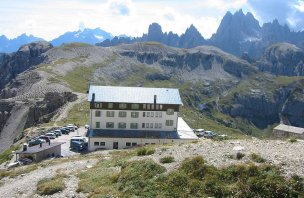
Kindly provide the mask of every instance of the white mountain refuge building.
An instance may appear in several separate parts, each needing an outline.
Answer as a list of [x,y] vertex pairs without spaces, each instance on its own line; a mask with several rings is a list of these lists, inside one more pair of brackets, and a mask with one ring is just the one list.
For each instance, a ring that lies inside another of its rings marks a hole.
[[119,149],[128,148],[134,146],[150,144],[162,144],[178,142],[188,142],[198,139],[193,131],[181,117],[178,117],[180,108],[182,103],[178,89],[162,88],[127,87],[103,86],[90,86],[88,97],[88,102],[90,102],[90,128],[88,132],[89,144],[89,150],[92,151],[98,149]]

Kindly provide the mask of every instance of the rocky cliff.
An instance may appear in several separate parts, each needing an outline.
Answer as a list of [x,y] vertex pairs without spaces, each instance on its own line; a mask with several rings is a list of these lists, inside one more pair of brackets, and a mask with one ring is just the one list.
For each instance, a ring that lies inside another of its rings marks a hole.
[[271,46],[267,48],[258,64],[258,66],[259,70],[263,72],[266,71],[276,75],[295,76],[303,76],[304,74],[304,50],[293,45],[288,43],[280,43],[272,45]]
[[16,53],[2,55],[2,60],[0,66],[0,89],[1,89],[9,82],[13,79],[20,73],[26,70],[35,65],[37,65],[41,63],[44,59],[43,53],[52,48],[52,45],[48,43],[43,41],[38,41],[40,42],[36,42],[22,46]]

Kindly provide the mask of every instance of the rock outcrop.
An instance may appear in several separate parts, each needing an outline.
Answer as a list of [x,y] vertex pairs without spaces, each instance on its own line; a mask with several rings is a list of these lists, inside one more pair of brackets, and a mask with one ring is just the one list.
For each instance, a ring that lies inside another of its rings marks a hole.
[[271,46],[267,48],[258,64],[258,66],[259,70],[263,72],[266,71],[276,75],[293,76],[304,76],[304,50],[293,45],[288,43],[279,43]]
[[16,53],[8,54],[3,55],[0,67],[0,89],[1,89],[9,82],[13,79],[20,73],[32,67],[33,66],[40,64],[45,58],[42,54],[47,51],[53,47],[52,45],[48,43],[43,41],[38,41],[40,42],[36,42],[25,45],[22,46]]

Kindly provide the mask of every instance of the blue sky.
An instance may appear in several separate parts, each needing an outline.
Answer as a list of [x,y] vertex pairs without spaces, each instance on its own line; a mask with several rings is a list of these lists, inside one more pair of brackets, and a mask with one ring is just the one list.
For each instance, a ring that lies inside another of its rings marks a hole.
[[195,25],[205,38],[209,38],[216,30],[222,18],[227,11],[234,12],[242,8],[244,12],[250,11],[260,21],[260,25],[265,22],[271,21],[276,17],[281,24],[288,24],[293,30],[303,30],[304,26],[304,0],[189,0],[185,1],[179,0],[63,0],[0,0],[0,35],[5,34],[11,39],[23,33],[32,34],[50,40],[67,31],[73,31],[78,30],[81,25],[90,28],[94,28],[98,27],[115,35],[125,34],[133,36],[140,36],[147,31],[148,25],[154,22],[158,22],[162,27],[164,31],[172,31],[180,34],[184,32],[186,28],[193,24]]

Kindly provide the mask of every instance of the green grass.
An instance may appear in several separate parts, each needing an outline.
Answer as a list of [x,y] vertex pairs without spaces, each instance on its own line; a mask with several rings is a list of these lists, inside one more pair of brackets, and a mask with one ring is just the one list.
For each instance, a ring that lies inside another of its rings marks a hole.
[[137,149],[136,148],[136,152],[138,156],[140,156],[151,155],[155,153],[155,148],[151,147],[141,147]]
[[38,167],[38,165],[36,164],[30,164],[32,165],[22,166],[24,167],[19,167],[9,170],[0,170],[0,179],[4,178],[5,177],[9,177],[13,178],[19,176],[19,175],[28,173],[33,171],[37,169]]
[[263,157],[258,154],[254,153],[251,153],[249,156],[251,160],[257,163],[265,163],[266,161]]
[[51,178],[45,179],[40,180],[37,185],[37,193],[40,195],[52,195],[58,192],[63,191],[66,187],[64,181],[64,177],[66,176],[58,175],[56,176]]
[[107,197],[111,195],[117,197],[121,194],[113,183],[113,182],[117,180],[117,176],[119,172],[119,167],[123,165],[130,157],[134,156],[134,152],[126,151],[115,151],[111,153],[111,159],[101,159],[96,165],[89,169],[81,172],[77,174],[79,181],[77,192],[88,193],[88,197]]
[[95,64],[89,67],[83,67],[85,66],[80,67],[76,67],[76,68],[69,72],[64,76],[57,77],[60,79],[66,82],[73,91],[78,92],[85,93],[87,90],[92,77],[93,72],[98,68],[102,67],[111,63],[116,60],[116,56],[113,56],[101,64]]
[[289,140],[289,142],[294,143],[298,141],[297,138],[293,137],[292,136]]
[[61,121],[56,124],[62,126],[72,123],[79,124],[79,125],[84,126],[84,125],[89,123],[89,105],[91,105],[87,102],[82,102],[84,103],[75,104],[72,109],[68,112],[68,116]]
[[14,145],[12,146],[8,149],[4,151],[4,152],[0,154],[0,164],[1,164],[12,159],[13,155],[12,152],[17,150],[21,147],[18,145]]
[[163,164],[167,163],[171,163],[175,161],[174,157],[172,156],[164,156],[166,157],[162,157],[160,160],[160,163],[164,163]]

